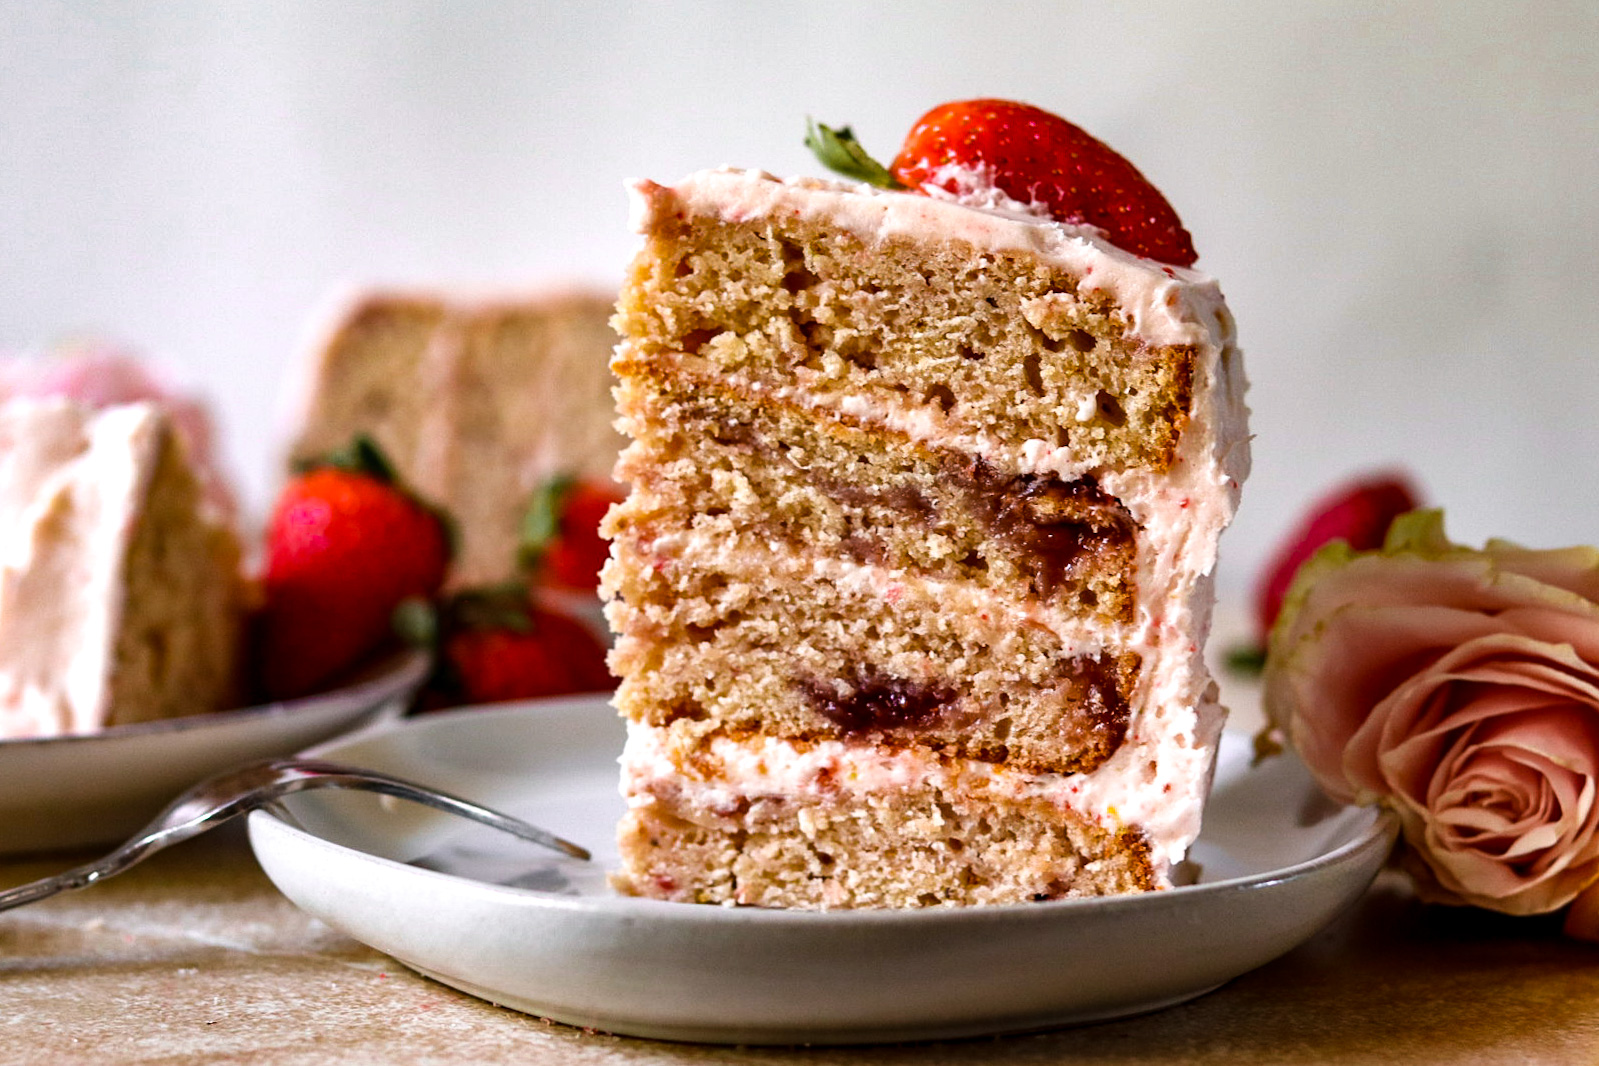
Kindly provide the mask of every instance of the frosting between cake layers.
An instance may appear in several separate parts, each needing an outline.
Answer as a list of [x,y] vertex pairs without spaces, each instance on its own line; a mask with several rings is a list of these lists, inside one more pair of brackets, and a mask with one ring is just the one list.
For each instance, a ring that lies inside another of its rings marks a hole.
[[1163,738],[1155,761],[1124,765],[1087,774],[1034,774],[975,760],[947,760],[916,748],[886,749],[867,744],[834,740],[798,742],[767,735],[740,738],[708,737],[690,758],[674,748],[670,731],[630,722],[621,762],[627,802],[634,807],[648,806],[661,798],[681,796],[694,808],[731,817],[749,800],[775,796],[818,803],[843,794],[885,793],[918,785],[978,792],[1000,801],[1040,800],[1111,831],[1134,825],[1145,835],[1156,877],[1167,879],[1171,865],[1182,858],[1198,827],[1190,823],[1208,785],[1209,735],[1197,732]]
[[144,487],[152,474],[163,429],[162,416],[150,403],[121,406],[93,415],[66,399],[14,400],[0,408],[0,650],[0,737],[33,737],[93,731],[106,723],[114,640],[124,605],[120,579]]
[[[943,580],[840,557],[820,556],[804,559],[804,565],[816,581],[859,590],[892,604],[900,599],[906,585],[916,585],[927,599],[937,602],[955,614],[992,616],[1011,626],[1037,625],[1050,629],[1061,641],[1063,654],[1088,655],[1127,644],[1128,628],[1091,618],[1065,616],[1036,601],[1019,603],[965,582]],[[670,529],[653,535],[639,545],[660,565],[686,565],[728,575],[754,575],[772,568],[771,544],[757,537],[733,536],[704,528]]]

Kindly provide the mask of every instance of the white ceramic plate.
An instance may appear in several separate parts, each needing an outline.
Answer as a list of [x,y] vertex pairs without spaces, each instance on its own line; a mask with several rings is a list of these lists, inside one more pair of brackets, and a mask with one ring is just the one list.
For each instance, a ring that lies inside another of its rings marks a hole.
[[302,699],[237,710],[110,728],[96,734],[0,741],[0,854],[63,849],[120,842],[139,828],[177,794],[206,777],[247,761],[288,755],[361,726],[401,714],[429,669],[426,653],[412,651],[390,659],[337,690]]
[[1371,809],[1336,808],[1321,798],[1301,767],[1285,756],[1251,771],[1246,738],[1227,737],[1203,836],[1191,856],[1204,867],[1199,884],[1166,892],[1106,899],[908,911],[788,912],[687,905],[618,897],[605,886],[604,869],[614,863],[613,826],[623,807],[615,786],[622,727],[603,698],[587,697],[444,714],[321,747],[318,754],[410,777],[510,811],[595,850],[597,863],[578,862],[408,804],[355,793],[305,793],[250,817],[250,837],[261,865],[283,892],[303,909],[426,975],[497,1003],[568,1023],[644,1037],[734,1043],[849,1043],[940,1038],[1024,1030],[1119,1016],[1181,1002],[1274,958],[1312,935],[1367,887],[1392,843],[1394,827]]

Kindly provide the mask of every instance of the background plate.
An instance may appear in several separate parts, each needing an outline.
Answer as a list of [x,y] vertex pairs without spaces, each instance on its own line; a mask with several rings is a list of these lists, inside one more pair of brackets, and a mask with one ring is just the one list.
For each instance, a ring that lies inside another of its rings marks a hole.
[[345,687],[313,697],[243,709],[110,728],[94,734],[0,741],[0,854],[66,849],[120,842],[142,826],[180,792],[207,777],[251,760],[284,756],[366,724],[402,714],[428,670],[428,656],[421,651],[408,651],[367,670]]
[[429,976],[494,1002],[571,1024],[645,1037],[736,1043],[849,1043],[941,1038],[1024,1030],[1118,1016],[1178,1003],[1274,958],[1310,936],[1366,889],[1395,836],[1391,819],[1372,809],[1339,808],[1325,801],[1299,765],[1287,756],[1250,770],[1248,738],[1226,736],[1204,834],[1190,855],[1202,868],[1199,884],[1160,893],[994,907],[890,911],[789,912],[687,905],[618,897],[605,886],[604,870],[614,864],[613,825],[623,809],[615,784],[623,727],[602,697],[581,697],[432,716],[319,748],[321,755],[410,777],[506,810],[595,849],[596,863],[573,861],[419,807],[357,793],[307,793],[250,816],[250,838],[263,868],[285,894],[308,912]]

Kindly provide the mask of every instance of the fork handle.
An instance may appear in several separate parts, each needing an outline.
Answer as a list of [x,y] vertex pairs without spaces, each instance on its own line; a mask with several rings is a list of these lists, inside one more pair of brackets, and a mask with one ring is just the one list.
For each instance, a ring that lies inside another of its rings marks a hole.
[[[147,856],[291,794],[313,788],[342,787],[394,796],[473,820],[585,861],[591,857],[587,849],[520,820],[446,792],[424,788],[387,774],[311,759],[266,760],[208,780],[179,796],[140,832],[109,854],[93,862],[0,892],[0,912],[37,901],[64,891],[82,888],[127,869]],[[220,785],[226,786],[222,797],[208,796],[204,790]],[[270,776],[264,783],[251,777],[265,772]]]
[[61,892],[86,887],[118,871],[102,860],[77,867],[56,875],[50,876],[9,889],[0,891],[0,912],[53,896]]

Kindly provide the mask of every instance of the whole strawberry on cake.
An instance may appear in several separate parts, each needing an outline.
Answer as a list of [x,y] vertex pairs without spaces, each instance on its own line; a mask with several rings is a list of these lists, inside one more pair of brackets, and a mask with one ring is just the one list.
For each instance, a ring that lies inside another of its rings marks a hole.
[[621,783],[630,808],[620,828],[622,890],[666,899],[782,907],[897,907],[1038,900],[1165,888],[1197,832],[1224,713],[1203,660],[1218,536],[1230,519],[1249,463],[1243,373],[1229,313],[1170,204],[1127,161],[1071,123],[1025,104],[982,99],[937,107],[917,123],[890,168],[873,160],[847,131],[814,126],[807,142],[851,183],[724,169],[697,173],[672,186],[635,184],[635,223],[644,240],[620,298],[616,369],[621,426],[632,439],[617,470],[633,491],[606,521],[614,552],[604,575],[620,709],[630,722]]

